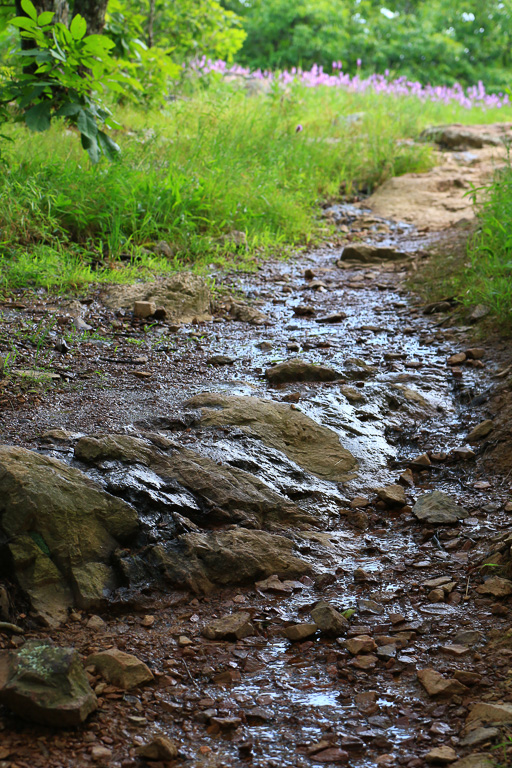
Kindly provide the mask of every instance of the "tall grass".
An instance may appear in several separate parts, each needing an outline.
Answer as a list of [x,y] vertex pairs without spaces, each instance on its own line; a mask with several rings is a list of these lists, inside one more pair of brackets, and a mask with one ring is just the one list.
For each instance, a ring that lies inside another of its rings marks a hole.
[[[189,264],[197,268],[213,261],[246,260],[263,251],[308,243],[322,233],[318,213],[321,200],[370,191],[388,177],[410,171],[426,171],[433,162],[428,146],[407,141],[429,123],[448,122],[464,117],[467,123],[496,119],[491,110],[487,112],[369,92],[353,93],[337,89],[297,86],[249,97],[241,90],[220,83],[171,102],[165,110],[149,113],[126,109],[119,117],[124,127],[115,138],[122,146],[122,160],[92,168],[74,133],[57,124],[47,134],[29,134],[21,127],[12,130],[13,144],[4,144],[0,173],[0,240],[2,249],[0,284],[4,289],[32,285],[76,287],[98,280],[123,280],[147,277],[156,272]],[[236,230],[246,234],[246,247],[236,250],[226,235]],[[162,239],[170,246],[172,256],[150,255]]]
[[465,304],[482,304],[487,305],[501,325],[512,327],[512,167],[510,157],[506,167],[497,172],[492,183],[480,191],[480,202],[478,210],[479,227],[475,235],[469,240],[468,247],[469,263],[462,276],[461,289],[461,297]]

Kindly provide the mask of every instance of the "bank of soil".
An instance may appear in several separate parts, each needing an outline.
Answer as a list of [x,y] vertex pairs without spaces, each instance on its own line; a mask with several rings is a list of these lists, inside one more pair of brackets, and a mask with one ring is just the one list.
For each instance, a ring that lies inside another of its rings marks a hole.
[[[20,446],[79,469],[105,489],[133,504],[144,521],[143,539],[118,559],[139,557],[139,571],[125,567],[125,584],[97,606],[72,608],[58,627],[43,628],[12,577],[3,580],[11,606],[3,605],[4,619],[22,626],[23,636],[0,629],[0,648],[15,649],[31,638],[47,638],[75,648],[84,656],[114,646],[148,663],[154,681],[127,691],[105,682],[91,666],[89,673],[100,707],[80,728],[59,730],[28,723],[0,708],[0,766],[143,765],[136,748],[162,734],[175,742],[179,754],[168,765],[219,766],[401,765],[413,768],[436,762],[466,768],[486,765],[494,747],[507,739],[509,722],[510,595],[507,575],[512,479],[504,470],[509,436],[492,406],[503,395],[509,361],[508,344],[474,338],[479,317],[459,315],[451,301],[427,306],[405,288],[412,270],[420,270],[433,244],[473,217],[463,193],[484,181],[503,155],[499,128],[485,127],[493,142],[464,139],[440,150],[440,166],[429,174],[401,176],[360,205],[332,205],[323,212],[337,232],[322,248],[285,261],[265,261],[256,274],[211,272],[222,291],[213,295],[212,321],[181,324],[169,317],[141,319],[128,307],[108,307],[99,292],[69,304],[56,296],[23,294],[2,305],[2,348],[15,360],[0,390],[0,434],[4,446]],[[214,541],[246,530],[261,543],[265,535],[285,537],[301,565],[292,576],[272,581],[272,561],[258,567],[263,575],[237,584],[251,569],[219,563],[176,577],[185,539],[191,562]],[[439,490],[466,511],[450,524],[418,519],[417,499]],[[202,634],[213,619],[245,611],[255,631],[238,640],[216,640]],[[311,611],[323,600],[350,618],[343,634],[331,634],[312,622]],[[109,444],[82,440],[114,434],[143,440],[143,454],[129,458]],[[309,441],[264,405],[272,401],[293,415],[308,416]],[[156,479],[173,477],[172,525],[167,518]],[[167,553],[166,568],[152,571],[147,564],[156,551]],[[337,436],[344,452],[332,460],[332,435]],[[196,462],[193,478],[185,473],[184,460]],[[494,471],[488,456],[501,457],[500,473]],[[297,358],[314,366],[278,365]]]

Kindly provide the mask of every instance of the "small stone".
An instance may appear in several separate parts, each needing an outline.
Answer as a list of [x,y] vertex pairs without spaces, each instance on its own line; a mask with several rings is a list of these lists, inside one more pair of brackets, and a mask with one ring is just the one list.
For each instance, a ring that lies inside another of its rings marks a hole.
[[211,365],[220,366],[231,365],[236,362],[236,357],[231,356],[222,354],[218,354],[210,357],[206,360],[207,364]]
[[151,615],[145,615],[141,621],[141,625],[148,628],[153,626],[155,622],[155,616]]
[[284,632],[286,637],[293,642],[300,642],[313,636],[318,629],[316,623],[302,623],[300,624],[292,625],[285,628]]
[[106,623],[101,617],[96,615],[92,615],[86,623],[86,628],[93,631],[98,631],[102,630],[106,627]]
[[338,312],[322,317],[316,318],[315,322],[322,324],[334,324],[342,322],[343,320],[347,318],[347,314],[343,312]]
[[299,305],[294,307],[293,311],[295,316],[300,317],[313,317],[316,315],[316,311],[314,307],[309,305]]
[[467,692],[468,689],[456,679],[445,678],[442,674],[431,668],[427,668],[418,671],[417,675],[420,682],[431,697],[446,697]]
[[498,724],[512,724],[512,704],[499,704],[491,702],[478,702],[472,704],[466,719],[467,726],[475,722]]
[[315,606],[311,612],[311,616],[313,620],[322,633],[334,637],[338,637],[346,633],[349,623],[344,616],[327,602],[321,601]]
[[462,746],[473,746],[493,740],[499,736],[500,732],[498,728],[490,727],[478,727],[471,731],[461,739],[460,744]]
[[467,670],[458,670],[454,672],[454,678],[469,687],[479,684],[482,680],[482,676],[478,673]]
[[471,651],[467,646],[455,644],[448,645],[441,646],[441,650],[442,652],[452,656],[459,657],[466,655]]
[[194,644],[193,640],[192,640],[188,637],[184,635],[180,635],[178,638],[178,646],[181,647],[185,648],[190,646]]
[[134,370],[131,374],[138,378],[144,380],[150,379],[152,377],[152,373],[148,371],[138,370]]
[[489,419],[480,423],[473,428],[467,436],[467,441],[471,443],[476,442],[486,437],[493,431],[494,427],[494,422]]
[[361,670],[366,671],[374,669],[377,664],[378,660],[377,656],[373,654],[366,654],[364,655],[359,655],[357,656],[349,662],[351,666],[353,666]]
[[386,645],[382,646],[378,646],[376,650],[377,659],[378,657],[382,661],[388,661],[391,659],[395,658],[396,654],[396,647],[393,645]]
[[153,680],[153,676],[146,664],[133,655],[123,652],[116,648],[113,648],[108,650],[99,652],[89,656],[86,661],[87,666],[94,666],[99,673],[110,683],[120,688],[127,690]]
[[470,348],[466,350],[466,355],[468,359],[480,360],[481,359],[485,356],[485,349],[481,348]]
[[174,742],[165,737],[160,736],[155,738],[150,742],[137,748],[136,752],[138,756],[146,760],[163,761],[167,761],[174,760],[178,755],[178,747]]
[[390,485],[377,490],[377,495],[387,506],[394,507],[400,507],[406,504],[405,492],[403,486],[397,484],[393,485]]
[[103,746],[97,745],[99,746],[93,746],[91,750],[91,756],[94,762],[101,762],[110,761],[113,756],[112,750],[107,748]]
[[457,760],[457,755],[453,748],[443,745],[444,746],[437,747],[431,750],[425,757],[426,762],[432,764],[441,764],[443,765],[451,763]]
[[156,310],[156,305],[154,302],[146,301],[135,301],[133,311],[134,315],[140,318],[146,318],[154,314]]
[[490,595],[500,598],[509,596],[512,592],[512,581],[499,577],[491,577],[475,589],[479,594]]
[[426,453],[425,453],[416,457],[411,460],[410,465],[413,467],[422,469],[423,468],[430,467],[431,463],[430,459]]
[[469,516],[468,512],[454,501],[449,495],[439,491],[434,491],[419,497],[411,512],[420,520],[431,523],[446,524],[454,523]]
[[413,487],[414,485],[414,477],[412,472],[411,469],[407,469],[400,475],[399,479],[401,483],[409,487]]
[[349,756],[347,752],[337,747],[330,747],[317,753],[310,755],[310,759],[314,762],[343,764],[347,763]]
[[490,756],[486,753],[473,753],[451,764],[453,768],[496,768],[496,762],[492,756]]
[[345,641],[344,646],[352,655],[358,655],[362,653],[373,653],[377,648],[375,641],[369,635],[360,635]]
[[353,509],[365,508],[370,505],[370,501],[366,497],[362,497],[358,496],[353,499],[350,503],[350,508]]
[[466,361],[466,354],[461,352],[462,353],[456,353],[450,356],[447,361],[449,365],[458,365]]
[[265,375],[270,384],[275,384],[297,382],[325,382],[334,381],[340,378],[340,374],[331,367],[319,364],[310,363],[300,359],[291,359],[266,370]]
[[249,613],[245,612],[238,612],[217,619],[203,628],[202,632],[203,636],[211,640],[239,640],[251,636],[255,634],[255,629],[251,622],[251,617]]

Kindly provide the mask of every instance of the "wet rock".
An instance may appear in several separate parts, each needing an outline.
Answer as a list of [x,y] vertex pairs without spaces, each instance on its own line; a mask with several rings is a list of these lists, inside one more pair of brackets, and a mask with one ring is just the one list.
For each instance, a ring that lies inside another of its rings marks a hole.
[[292,578],[311,573],[311,566],[293,554],[294,543],[285,537],[261,531],[241,528],[213,533],[191,533],[182,535],[176,540],[167,544],[160,544],[153,547],[149,556],[153,565],[159,570],[163,578],[174,585],[188,588],[196,592],[211,592],[214,588],[214,584],[239,584],[252,583],[277,573],[282,578]]
[[316,311],[314,307],[307,305],[299,305],[293,308],[294,315],[298,317],[313,317],[316,315]]
[[506,597],[512,594],[512,581],[499,577],[491,577],[475,589],[479,594],[490,595],[500,598],[501,597]]
[[439,491],[434,491],[419,497],[412,509],[412,513],[420,520],[431,523],[444,524],[451,524],[456,522],[469,516],[469,512],[459,505],[448,495]]
[[323,634],[334,637],[338,637],[344,635],[350,625],[346,618],[338,611],[327,602],[321,601],[311,610],[311,617]]
[[480,360],[485,357],[486,352],[484,348],[479,348],[473,347],[475,348],[470,348],[466,350],[466,355],[468,359]]
[[404,506],[407,502],[404,488],[400,485],[396,484],[394,485],[390,485],[377,490],[377,495],[387,506],[394,507],[399,507]]
[[119,547],[119,542],[126,541],[137,532],[139,525],[135,510],[125,502],[106,493],[100,487],[81,472],[55,459],[42,456],[22,448],[2,446],[0,450],[0,485],[3,491],[0,501],[0,529],[9,541],[7,545],[12,561],[14,574],[21,588],[28,596],[34,609],[48,625],[53,626],[67,619],[67,609],[74,604],[87,609],[103,603],[107,592],[116,586],[115,574],[110,565],[111,554]]
[[99,673],[110,683],[122,689],[127,690],[153,680],[153,676],[146,664],[133,655],[123,652],[116,648],[92,654],[86,659],[86,666],[94,666]]
[[374,652],[377,648],[375,641],[369,635],[361,635],[349,639],[345,641],[344,646],[352,655],[356,655]]
[[135,301],[133,308],[134,316],[141,318],[146,318],[152,315],[156,312],[156,305],[154,302],[144,301]]
[[113,755],[113,751],[106,747],[98,745],[92,747],[91,752],[91,756],[94,761],[103,763],[108,762],[112,759]]
[[269,325],[271,322],[268,316],[261,311],[254,307],[242,302],[232,302],[230,306],[230,314],[232,318],[238,321],[247,323],[256,326]]
[[445,148],[461,150],[468,148],[481,148],[486,145],[497,146],[503,143],[503,139],[489,131],[484,132],[476,127],[455,124],[447,126],[432,126],[424,129],[420,135],[420,139],[427,141],[436,143]]
[[494,759],[486,753],[474,753],[452,763],[452,768],[496,768],[496,764]]
[[338,380],[342,376],[331,367],[318,364],[309,363],[298,358],[295,358],[284,362],[266,370],[265,375],[270,384],[274,385],[276,384],[296,382],[328,382]]
[[418,670],[418,679],[427,692],[430,697],[446,697],[467,692],[468,689],[456,679],[445,678],[442,674],[431,668],[427,668],[422,670]]
[[460,352],[462,353],[456,353],[450,356],[447,361],[449,365],[459,365],[467,360],[466,355],[467,354]]
[[283,453],[290,459],[313,474],[325,479],[342,481],[352,476],[357,467],[357,461],[349,452],[340,445],[339,436],[331,430],[318,424],[300,411],[286,404],[253,397],[241,397],[210,393],[203,393],[186,402],[187,408],[201,408],[200,425],[216,427],[230,425],[239,427],[250,436],[259,438],[266,445]]
[[202,322],[211,320],[211,297],[210,290],[204,278],[189,272],[180,272],[160,281],[148,283],[139,283],[135,285],[123,285],[111,286],[103,293],[101,297],[106,306],[115,309],[123,308],[132,309],[135,301],[142,302],[152,302],[157,307],[162,307],[166,311],[168,319],[179,323]]
[[479,673],[468,670],[456,670],[454,673],[454,678],[458,680],[465,685],[469,687],[476,685],[480,683],[482,679],[482,677]]
[[467,436],[466,440],[470,443],[477,442],[482,439],[486,437],[493,431],[494,427],[494,422],[491,420],[485,420],[474,427]]
[[313,636],[318,630],[316,623],[299,623],[301,624],[291,625],[285,628],[284,633],[287,638],[293,642],[301,642]]
[[396,261],[408,258],[407,254],[390,247],[375,246],[364,243],[355,243],[345,246],[341,254],[341,261],[349,263],[376,264],[385,261]]
[[221,354],[217,354],[210,357],[206,360],[207,364],[211,365],[220,366],[231,365],[236,362],[236,358],[228,355]]
[[40,640],[30,640],[18,651],[3,652],[0,656],[0,702],[24,718],[44,725],[67,728],[79,725],[98,707],[96,697],[90,686],[78,653],[74,649],[58,647]]
[[412,459],[409,466],[420,469],[423,469],[431,466],[431,462],[429,456],[426,454],[422,454]]
[[350,509],[359,509],[368,507],[370,504],[369,498],[358,496],[350,501]]
[[176,744],[168,738],[161,736],[152,739],[151,741],[144,745],[137,747],[136,752],[139,757],[145,760],[156,761],[164,761],[164,762],[176,759],[178,755],[178,748]]
[[328,747],[327,749],[317,752],[309,757],[313,762],[324,763],[345,764],[348,762],[349,756],[347,752],[337,747]]
[[363,381],[374,375],[378,371],[375,367],[368,365],[365,361],[358,358],[348,358],[345,362],[344,374],[346,375],[348,379],[355,381]]
[[469,746],[475,746],[496,739],[500,734],[499,728],[487,727],[478,727],[471,731],[460,740],[460,745],[464,747]]
[[[481,632],[474,630],[462,630],[457,632],[454,638],[455,643],[473,646],[479,643],[483,640],[483,636]],[[447,580],[442,583],[446,583],[450,580],[448,577]]]
[[378,646],[376,650],[376,654],[377,658],[383,661],[388,661],[396,657],[397,651],[395,645],[386,645],[382,646]]
[[317,318],[316,317],[316,322],[322,324],[334,324],[342,322],[343,320],[347,318],[347,314],[343,312],[339,312]]
[[251,617],[249,613],[245,612],[238,612],[215,620],[202,629],[202,633],[205,638],[212,640],[227,640],[236,641],[255,634],[255,629],[251,622]]
[[99,631],[104,630],[106,626],[106,622],[99,616],[93,614],[88,620],[86,624],[86,628],[92,631]]
[[138,463],[148,466],[154,453],[154,449],[148,441],[128,435],[107,435],[99,438],[89,437],[83,437],[78,440],[74,450],[75,458],[86,463],[97,463],[103,461],[112,461],[116,460],[128,463]]
[[340,386],[340,391],[351,404],[357,404],[366,402],[364,395],[358,390],[354,388],[347,385]]
[[430,764],[441,765],[452,763],[457,760],[457,755],[454,749],[444,744],[443,746],[437,747],[431,750],[425,756],[425,761]]

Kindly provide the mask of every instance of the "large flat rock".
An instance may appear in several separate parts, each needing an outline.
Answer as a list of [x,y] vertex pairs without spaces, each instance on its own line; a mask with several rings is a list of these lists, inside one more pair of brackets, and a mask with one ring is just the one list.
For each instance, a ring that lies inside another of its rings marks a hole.
[[343,481],[355,475],[358,465],[354,456],[340,444],[340,438],[334,431],[321,425],[296,408],[286,404],[254,397],[232,396],[213,393],[204,393],[186,401],[185,406],[189,408],[196,408],[200,410],[199,424],[210,427],[237,426],[250,436],[258,438],[266,445],[283,453],[302,468],[323,479],[335,481]]

